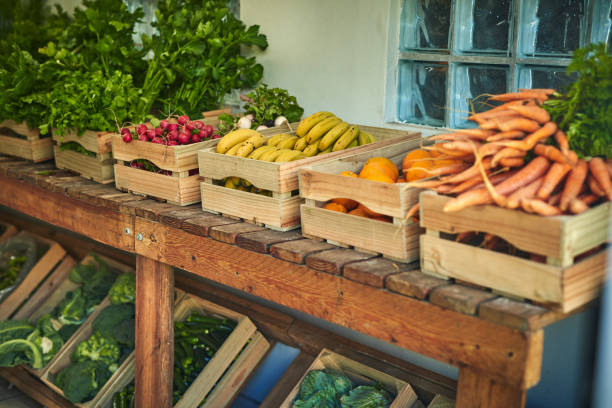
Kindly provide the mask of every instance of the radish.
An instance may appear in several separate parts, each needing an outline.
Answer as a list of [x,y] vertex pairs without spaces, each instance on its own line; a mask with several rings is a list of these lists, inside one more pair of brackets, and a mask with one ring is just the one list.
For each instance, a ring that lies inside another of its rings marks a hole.
[[161,136],[159,137],[163,136],[164,130],[160,127],[158,127],[154,129],[156,137],[157,136]]
[[179,125],[176,123],[170,123],[167,130],[170,131],[176,130],[177,132],[179,129]]
[[130,143],[132,141],[132,137],[131,133],[127,132],[129,133],[123,133],[122,138],[125,143]]
[[178,141],[174,140],[169,140],[167,144],[169,145],[167,146],[176,146],[178,145]]
[[162,130],[167,130],[169,125],[169,121],[165,119],[160,121],[160,128],[164,129]]
[[205,126],[205,124],[201,121],[192,121],[194,128],[200,130],[204,128]]
[[185,128],[190,131],[193,131],[191,130],[195,129],[195,125],[194,122],[190,121],[185,124]]
[[189,135],[186,133],[180,133],[178,136],[178,140],[179,144],[188,144],[190,140],[190,135]]
[[169,140],[173,141],[177,141],[178,139],[178,135],[179,135],[178,131],[174,130],[167,133],[166,138]]
[[164,140],[160,137],[159,136],[155,136],[151,141],[152,143],[159,144],[164,144]]
[[139,124],[137,128],[137,134],[139,135],[144,134],[146,133],[148,129],[147,129],[146,125],[142,124]]
[[212,139],[217,139],[221,138],[221,136],[217,134],[213,134],[212,137]]
[[191,141],[192,143],[196,143],[201,142],[201,139],[199,135],[197,134],[196,134],[191,137]]
[[131,132],[129,128],[122,128],[120,132],[122,134],[120,135],[127,134],[131,134]]
[[283,116],[279,116],[275,119],[274,124],[274,126],[281,126],[283,123],[288,122],[287,118]]
[[206,131],[207,135],[207,137],[211,137],[213,135],[214,131],[213,127],[210,125],[205,125],[203,129],[204,130]]
[[198,135],[202,140],[207,138],[209,137],[207,132],[203,129],[199,131]]
[[145,135],[147,134],[141,134],[143,135],[139,135],[138,138],[139,141],[148,142],[149,140],[147,136]]
[[179,125],[184,125],[189,122],[190,119],[189,118],[187,115],[183,115],[178,118],[178,121]]
[[252,122],[249,118],[245,117],[243,117],[239,119],[237,123],[238,127],[243,129],[247,129],[251,128]]
[[156,136],[155,131],[154,129],[150,129],[148,130],[147,130],[146,134],[149,139],[150,140],[151,140]]

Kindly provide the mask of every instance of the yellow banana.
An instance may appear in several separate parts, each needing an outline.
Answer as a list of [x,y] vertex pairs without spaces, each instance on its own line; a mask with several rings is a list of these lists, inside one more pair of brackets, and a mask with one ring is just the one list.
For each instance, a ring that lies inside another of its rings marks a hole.
[[[268,158],[275,154],[279,149],[275,147],[273,147],[275,148],[270,150],[266,152],[265,152],[260,156],[258,160],[267,161],[271,161],[273,160],[268,160]],[[279,155],[277,154],[273,157],[277,157]]]
[[236,153],[241,146],[242,148],[242,144],[245,142],[242,142],[235,145],[226,152],[225,155],[234,156],[236,155]]
[[359,130],[358,126],[351,126],[336,142],[332,149],[333,152],[346,149],[350,143],[354,140],[358,138]]
[[345,122],[341,122],[334,127],[325,134],[321,140],[319,146],[319,150],[325,150],[329,147],[333,145],[340,136],[348,129],[350,125]]
[[359,143],[358,138],[356,138],[345,148],[347,149],[359,146]]
[[229,188],[236,189],[236,188],[240,181],[240,179],[236,177],[230,177],[225,179],[225,187]]
[[253,185],[249,181],[245,179],[241,179],[241,185],[242,185],[247,188],[249,188]]
[[326,133],[331,129],[341,122],[341,119],[335,117],[331,117],[325,119],[316,125],[310,130],[306,136],[308,144],[311,144],[316,141],[320,139]]
[[251,129],[239,129],[228,133],[221,139],[217,145],[217,149],[216,149],[218,153],[224,154],[236,145],[245,141],[251,137],[261,133]]
[[328,117],[335,116],[330,112],[322,111],[313,114],[304,119],[299,123],[297,128],[296,133],[298,137],[302,137],[306,135],[316,124]]
[[292,137],[284,139],[278,143],[276,147],[280,148],[281,149],[293,149],[296,143],[299,138],[296,136],[292,136]]
[[328,148],[317,153],[317,156],[320,155],[324,154],[329,153],[332,151],[333,146],[329,146]]
[[258,159],[265,153],[269,151],[277,149],[275,148],[277,147],[264,145],[254,150],[253,151],[248,157],[249,158],[257,160]]
[[278,149],[274,151],[263,155],[260,159],[265,161],[274,162],[277,158],[278,156],[284,152],[292,151],[289,149]]
[[303,151],[303,155],[304,153],[305,157],[311,157],[317,154],[318,150],[318,144],[316,141],[315,143],[308,145]]
[[303,151],[304,149],[308,144],[306,140],[306,137],[300,137],[296,142],[293,148],[295,150]]
[[363,145],[367,144],[372,143],[377,140],[371,135],[371,134],[360,129],[359,136],[358,135],[359,145]]
[[238,145],[240,146],[235,153],[235,156],[240,157],[247,157],[254,149],[254,143],[248,140]]
[[263,135],[259,133],[259,134],[251,136],[251,137],[247,139],[247,141],[253,143],[255,149],[260,147],[263,146],[266,141],[266,137]]
[[266,144],[270,146],[276,146],[279,142],[288,138],[293,137],[292,135],[285,133],[280,133],[282,134],[278,134],[271,137],[267,140]]
[[291,161],[298,160],[305,157],[303,153],[301,151],[295,150],[292,150],[281,153],[276,159],[275,162],[289,162]]

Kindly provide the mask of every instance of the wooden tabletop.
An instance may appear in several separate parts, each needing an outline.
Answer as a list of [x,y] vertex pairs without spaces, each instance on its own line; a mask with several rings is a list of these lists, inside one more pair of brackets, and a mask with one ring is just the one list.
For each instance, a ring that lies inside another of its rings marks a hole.
[[[420,272],[418,264],[404,264],[301,237],[300,231],[277,232],[252,224],[204,212],[199,205],[180,207],[120,192],[112,185],[101,185],[54,168],[53,163],[34,164],[0,155],[0,204],[52,224],[89,237],[100,242],[189,272],[274,302],[309,314],[453,365],[460,367],[458,406],[493,405],[494,400],[517,401],[503,406],[523,406],[526,390],[537,383],[540,375],[543,343],[543,327],[566,316],[541,306],[507,298],[482,289],[425,275]],[[492,390],[488,395],[468,391],[482,388]]]

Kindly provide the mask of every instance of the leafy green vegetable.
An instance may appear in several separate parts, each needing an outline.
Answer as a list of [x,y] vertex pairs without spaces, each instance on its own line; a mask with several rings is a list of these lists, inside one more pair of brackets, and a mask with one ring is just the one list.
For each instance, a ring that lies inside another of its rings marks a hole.
[[279,116],[285,116],[290,123],[295,122],[300,120],[303,113],[304,109],[298,105],[296,97],[289,95],[288,91],[280,88],[270,88],[265,84],[260,84],[256,89],[247,95],[249,101],[244,107],[246,114],[254,114],[253,129],[262,124],[269,127],[274,125],[274,119]]
[[96,153],[88,150],[83,147],[82,145],[77,142],[72,141],[70,142],[62,143],[60,146],[60,150],[63,151],[74,151],[89,157],[96,157]]
[[94,397],[98,391],[106,382],[112,374],[106,366],[99,361],[86,360],[81,362],[71,364],[63,370],[59,372],[55,380],[55,384],[62,389],[67,399],[75,403],[87,401]]
[[27,259],[25,256],[11,256],[6,269],[0,269],[0,290],[4,289],[13,285],[17,279],[18,275],[21,270]]
[[339,398],[353,387],[351,380],[347,377],[341,374],[332,371],[312,370],[306,376],[300,385],[300,389],[293,406],[296,408],[321,407],[340,407]]
[[56,308],[56,313],[59,322],[63,325],[80,325],[86,318],[88,314],[86,304],[86,300],[83,294],[82,288],[79,288],[67,293],[64,299],[60,302]]
[[118,277],[108,293],[111,303],[115,304],[126,303],[132,303],[135,301],[136,283],[135,274],[131,273],[124,273]]
[[87,340],[81,342],[71,356],[71,360],[74,362],[81,362],[89,360],[94,361],[99,361],[109,368],[111,372],[115,372],[120,356],[120,348],[116,341],[111,337],[102,335],[99,331],[95,331]]
[[134,344],[134,324],[135,308],[133,304],[129,303],[123,303],[109,306],[102,310],[93,323],[93,329],[104,336],[114,338],[117,342],[132,348]]
[[24,320],[8,320],[4,321],[0,321],[0,366],[13,366],[21,364],[28,364],[34,368],[41,368],[43,364],[42,352],[34,342],[35,338],[40,336],[38,330],[33,326]]
[[385,390],[374,386],[359,386],[341,397],[341,408],[384,408],[388,407],[390,403],[390,399]]
[[551,118],[566,133],[569,140],[570,148],[577,152],[579,156],[604,156],[612,159],[612,58],[603,42],[599,44],[591,44],[575,51],[571,62],[566,69],[568,73],[578,72],[578,79],[569,88],[566,95],[556,94],[549,100],[544,103],[544,107],[551,114]]
[[4,321],[0,321],[0,343],[6,342],[6,341],[14,339],[25,338],[33,332],[36,328],[25,320],[6,320]]
[[95,262],[87,265],[79,265],[71,270],[69,277],[74,283],[82,283],[83,296],[86,298],[86,307],[88,310],[88,314],[91,313],[91,309],[101,302],[108,293],[116,278],[114,274],[110,271],[105,263],[98,257],[93,255]]

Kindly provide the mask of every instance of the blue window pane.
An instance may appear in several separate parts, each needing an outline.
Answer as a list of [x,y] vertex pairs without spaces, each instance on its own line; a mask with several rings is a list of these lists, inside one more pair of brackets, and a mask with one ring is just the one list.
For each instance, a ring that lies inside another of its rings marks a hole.
[[461,53],[470,52],[507,53],[509,46],[509,36],[512,12],[512,0],[472,0],[468,1],[457,2],[455,14],[455,49]]
[[482,65],[468,64],[458,64],[454,70],[453,78],[455,85],[453,95],[452,106],[451,127],[463,128],[476,126],[471,122],[467,121],[466,117],[473,113],[482,112],[489,109],[493,106],[485,100],[487,95],[507,92],[509,73],[509,66],[503,66]]
[[402,5],[400,49],[405,50],[423,49],[424,50],[445,50],[449,48],[449,33],[451,9],[451,1],[445,0],[404,0]]
[[576,72],[568,76],[565,71],[564,67],[530,66],[517,66],[519,84],[518,88],[551,88],[559,91],[563,91],[573,82],[577,79]]
[[519,48],[521,56],[569,56],[573,50],[581,47],[586,42],[587,14],[588,9],[587,0],[523,0],[521,4],[521,14],[519,22]]
[[612,0],[595,0],[593,15],[592,31],[591,36],[591,42],[607,42],[610,53],[612,53]]
[[445,113],[448,65],[443,64],[423,62],[401,61],[399,68],[398,116],[399,121],[439,126],[443,126]]

